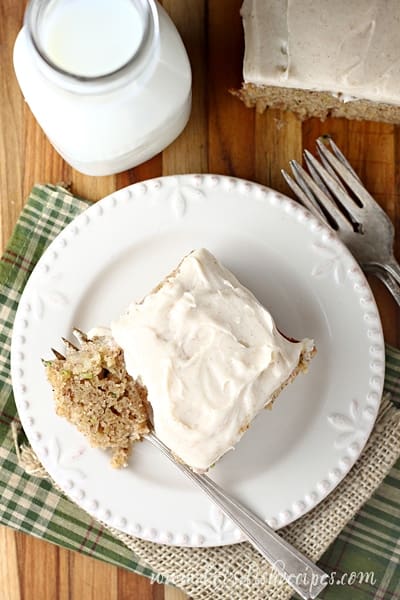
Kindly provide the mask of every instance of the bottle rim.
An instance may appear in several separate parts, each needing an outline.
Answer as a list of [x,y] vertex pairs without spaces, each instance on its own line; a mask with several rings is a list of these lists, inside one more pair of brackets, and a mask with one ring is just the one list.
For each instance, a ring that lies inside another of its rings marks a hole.
[[102,89],[111,90],[134,78],[139,77],[146,67],[149,58],[153,56],[159,42],[159,17],[155,0],[141,0],[143,4],[148,7],[145,27],[142,39],[138,47],[132,55],[123,65],[108,73],[93,76],[76,74],[64,69],[55,63],[44,49],[37,30],[39,20],[43,11],[49,3],[49,0],[29,0],[24,17],[24,23],[28,36],[28,40],[45,74],[56,83],[72,91],[81,91],[84,86],[86,92],[98,92]]

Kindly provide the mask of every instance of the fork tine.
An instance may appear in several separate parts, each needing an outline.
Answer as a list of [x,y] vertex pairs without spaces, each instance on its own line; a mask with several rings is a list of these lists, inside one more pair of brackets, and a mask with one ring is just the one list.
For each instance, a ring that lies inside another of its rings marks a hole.
[[[309,152],[308,155],[315,168],[336,199],[344,208],[353,222],[360,223],[363,218],[363,211],[353,200],[349,195],[347,191],[344,191],[342,186],[338,185],[336,181],[316,159]],[[341,177],[344,172],[343,180],[351,178],[354,182],[354,178],[340,162],[325,148],[324,152],[329,154],[330,158],[329,157],[330,165],[334,160],[335,168]],[[354,190],[354,188],[349,183],[349,187]]]
[[[328,187],[323,179],[315,167],[315,158],[308,150],[304,150],[304,159],[310,174],[316,183],[326,195],[326,196],[332,200],[332,206],[337,207],[337,203],[334,195]],[[335,211],[335,218],[337,221],[340,228],[346,226],[346,221],[352,224],[353,229],[357,226],[357,222],[352,219],[350,215],[346,215],[338,206],[338,211]],[[343,191],[344,194],[347,194],[347,191],[338,177],[330,165],[326,162],[324,158],[320,156],[321,159],[325,168],[333,177]]]
[[308,199],[309,204],[314,207],[314,211],[319,212],[324,221],[326,222],[326,216],[322,210],[315,193],[314,186],[315,185],[312,179],[309,175],[303,168],[296,160],[289,161],[289,164],[294,178],[294,182],[298,185]]
[[73,331],[74,336],[75,336],[81,345],[86,342],[87,342],[89,338],[87,336],[84,332],[77,328],[74,328]]
[[311,189],[310,185],[308,185],[306,179],[306,175],[300,164],[297,161],[293,160],[288,162],[291,168],[292,174],[294,178],[294,182],[297,184],[308,199],[309,203],[313,206],[315,210],[322,211]]
[[304,152],[304,157],[306,165],[311,176],[315,182],[328,197],[334,202],[334,198],[328,187],[325,184],[323,180],[315,168],[311,159],[310,158],[311,154],[306,150]]
[[[331,138],[330,141],[330,145],[335,155],[335,156],[328,152],[333,160],[337,158],[344,167],[339,173],[348,186],[358,198],[364,208],[356,207],[360,216],[360,221],[365,218],[364,210],[369,209],[381,215],[381,218],[385,220],[388,226],[392,229],[393,225],[388,215],[387,214],[369,192],[368,192],[363,183],[346,158],[339,148]],[[361,221],[361,230],[363,224]],[[346,175],[348,179],[346,181]]]
[[53,348],[51,348],[51,350],[56,358],[60,360],[65,360],[65,356],[55,349]]
[[343,190],[343,192],[348,193],[343,183],[343,182],[327,160],[324,155],[320,148],[320,145],[317,140],[316,144],[317,146],[317,150],[319,158],[322,164],[325,168],[328,173],[332,176],[332,178],[336,180],[338,184]]
[[[328,150],[324,144],[319,144],[319,149],[331,166],[346,184],[359,199],[363,205],[368,205],[381,210],[379,206],[360,181],[359,178],[354,175],[345,167],[341,161]],[[347,193],[341,195],[340,199],[347,211],[361,221],[363,217],[363,209],[356,204]]]
[[[335,203],[331,198],[331,196],[324,193],[310,175],[302,168],[300,164],[295,161],[290,161],[290,165],[294,173],[313,194],[320,205],[323,206],[327,213],[340,229],[353,231],[353,228],[351,224],[338,209]],[[323,169],[316,159],[310,154],[309,160],[317,164],[320,169]],[[324,219],[326,222],[326,218],[324,215]]]
[[333,139],[330,135],[326,135],[318,138],[316,142],[318,148],[320,151],[320,146],[325,146],[325,148],[328,144],[336,157],[352,174],[361,184],[361,180],[355,171],[350,163],[340,149],[336,144]]
[[315,216],[320,219],[322,219],[326,224],[326,220],[321,210],[315,199],[311,199],[309,195],[306,194],[296,181],[282,168],[281,172],[286,182],[302,204]]
[[62,340],[66,348],[69,350],[77,351],[78,349],[74,344],[67,339],[63,337],[62,336]]

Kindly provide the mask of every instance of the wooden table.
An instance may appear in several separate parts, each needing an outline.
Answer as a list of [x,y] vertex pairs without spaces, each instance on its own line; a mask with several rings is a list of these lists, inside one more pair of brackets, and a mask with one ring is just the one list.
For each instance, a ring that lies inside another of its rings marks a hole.
[[[176,173],[205,172],[228,174],[257,181],[288,193],[279,171],[292,157],[301,160],[302,147],[314,148],[315,137],[323,133],[332,133],[370,190],[396,223],[398,234],[400,230],[399,177],[400,129],[391,125],[337,120],[299,122],[293,115],[270,110],[260,116],[245,107],[227,91],[240,85],[243,47],[241,23],[239,12],[241,0],[219,0],[213,3],[202,0],[164,0],[163,4],[179,28],[189,53],[193,70],[193,109],[190,122],[185,131],[167,150],[141,166],[115,176],[94,178],[82,175],[71,169],[55,152],[36,123],[21,96],[12,68],[12,49],[17,32],[21,25],[25,0],[1,0],[0,9],[0,244],[3,249],[11,233],[18,215],[34,182],[69,182],[76,194],[95,200],[125,185],[151,177]],[[3,527],[0,531],[0,587],[2,600],[163,600],[178,600],[186,597],[180,592],[164,586],[152,585],[144,578],[43,542]],[[372,282],[382,316],[387,341],[395,345],[400,344],[399,311],[380,284]]]

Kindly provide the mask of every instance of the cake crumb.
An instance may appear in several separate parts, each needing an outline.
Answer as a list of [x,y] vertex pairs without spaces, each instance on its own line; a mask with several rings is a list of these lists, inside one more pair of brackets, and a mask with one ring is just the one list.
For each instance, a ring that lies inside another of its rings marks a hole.
[[71,345],[67,345],[65,358],[59,358],[49,361],[44,361],[47,377],[53,388],[56,413],[75,425],[87,438],[92,446],[112,450],[111,465],[116,469],[127,465],[132,443],[141,439],[149,431],[148,416],[146,406],[147,392],[126,371],[123,353],[111,337],[100,336],[83,341],[80,349],[76,349]]

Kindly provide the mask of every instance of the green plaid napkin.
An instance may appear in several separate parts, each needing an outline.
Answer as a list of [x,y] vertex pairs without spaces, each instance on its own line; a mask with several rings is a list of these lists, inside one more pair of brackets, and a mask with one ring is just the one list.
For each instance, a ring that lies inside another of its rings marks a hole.
[[[61,187],[47,185],[34,188],[20,217],[0,264],[1,323],[0,332],[0,522],[22,531],[150,577],[157,575],[142,564],[124,544],[115,538],[103,527],[54,488],[50,482],[26,474],[18,465],[10,424],[18,420],[12,392],[10,376],[10,343],[13,321],[20,296],[31,271],[47,246],[65,225],[89,205],[86,201],[78,199]],[[382,600],[400,598],[400,460],[370,500],[364,506],[357,516],[343,531],[321,560],[320,565],[328,572],[335,572],[335,581],[343,574],[348,577],[352,572],[374,572],[374,580],[361,583],[357,580],[351,585],[329,586],[320,597],[326,600],[363,600],[370,598]],[[387,346],[387,366],[385,387],[400,408],[400,352]]]
[[77,215],[89,206],[88,202],[78,199],[60,186],[35,186],[20,217],[0,263],[0,297],[1,307],[0,336],[1,343],[0,356],[0,522],[67,548],[72,549],[151,577],[153,572],[141,564],[124,544],[115,538],[95,520],[55,489],[49,481],[27,475],[18,465],[10,425],[14,421],[19,422],[13,397],[10,375],[10,347],[12,327],[19,299],[29,275],[45,249],[58,233]]

